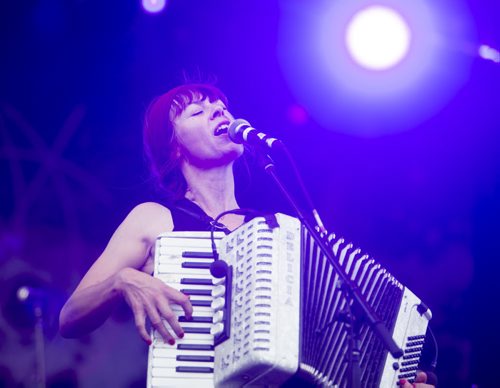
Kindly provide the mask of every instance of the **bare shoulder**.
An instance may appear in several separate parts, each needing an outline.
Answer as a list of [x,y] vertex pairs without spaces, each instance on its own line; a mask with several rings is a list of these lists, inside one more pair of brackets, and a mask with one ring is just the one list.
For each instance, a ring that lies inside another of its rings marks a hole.
[[155,217],[167,217],[171,219],[171,215],[170,210],[166,207],[158,203],[154,202],[145,202],[137,205],[130,211],[129,216],[140,219],[144,218]]
[[173,230],[173,222],[170,210],[166,207],[156,202],[144,202],[134,207],[129,213],[119,228],[132,229],[136,235],[142,235],[142,237],[147,239],[156,238],[159,234]]

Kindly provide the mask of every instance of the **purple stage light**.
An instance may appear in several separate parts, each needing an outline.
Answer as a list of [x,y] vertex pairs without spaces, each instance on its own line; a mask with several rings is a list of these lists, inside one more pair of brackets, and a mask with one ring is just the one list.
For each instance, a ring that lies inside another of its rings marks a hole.
[[[427,119],[440,110],[468,80],[473,56],[464,52],[463,47],[477,47],[476,35],[465,0],[457,0],[452,2],[381,0],[332,1],[322,0],[306,3],[300,0],[281,0],[282,9],[279,46],[279,56],[284,75],[298,103],[304,107],[312,118],[322,126],[341,132],[351,133],[363,136],[374,136],[406,130]],[[378,25],[380,18],[385,19],[383,31],[373,31],[373,24]],[[372,42],[366,45],[366,31],[371,29]],[[379,36],[378,43],[372,40],[375,35]],[[385,44],[394,38],[393,44]]]
[[160,12],[164,9],[166,4],[166,0],[142,0],[142,6],[144,10],[150,13],[156,13]]
[[411,32],[406,22],[402,16],[391,8],[379,6],[371,6],[356,13],[351,20],[348,25],[345,38],[347,47],[352,58],[362,66],[369,69],[376,70],[385,70],[393,67],[399,63],[407,54],[410,46]]
[[478,50],[478,53],[481,58],[488,60],[490,60],[496,63],[500,63],[500,53],[498,50],[491,47],[487,45],[481,45]]

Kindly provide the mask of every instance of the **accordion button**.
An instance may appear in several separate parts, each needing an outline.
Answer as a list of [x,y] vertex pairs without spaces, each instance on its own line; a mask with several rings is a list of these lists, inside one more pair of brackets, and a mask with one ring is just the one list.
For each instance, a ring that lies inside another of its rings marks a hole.
[[223,332],[224,328],[224,326],[222,323],[218,323],[213,325],[212,326],[210,330],[210,334],[215,336]]

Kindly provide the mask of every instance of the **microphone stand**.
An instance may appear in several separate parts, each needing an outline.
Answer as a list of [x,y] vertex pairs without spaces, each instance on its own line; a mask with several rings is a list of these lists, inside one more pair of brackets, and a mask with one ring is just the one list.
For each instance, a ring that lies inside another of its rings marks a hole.
[[346,311],[341,314],[341,318],[347,326],[349,338],[349,354],[348,358],[349,362],[349,386],[353,388],[361,388],[360,347],[360,342],[359,335],[362,322],[367,322],[369,326],[375,333],[382,342],[384,346],[395,358],[399,358],[403,355],[403,351],[398,347],[384,323],[364,298],[356,284],[349,278],[335,258],[331,250],[326,241],[316,229],[306,216],[276,172],[274,162],[267,153],[258,150],[257,157],[259,162],[266,172],[273,180],[294,210],[297,217],[308,231],[339,277],[346,297]]

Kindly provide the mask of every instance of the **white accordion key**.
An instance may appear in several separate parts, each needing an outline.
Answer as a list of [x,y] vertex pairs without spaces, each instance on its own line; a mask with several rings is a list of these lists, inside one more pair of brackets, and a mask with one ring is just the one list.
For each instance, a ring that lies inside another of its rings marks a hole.
[[225,304],[225,299],[221,297],[217,297],[219,298],[214,299],[211,304],[211,307],[214,311],[218,311],[224,308]]
[[218,311],[217,310],[213,316],[213,324],[218,323],[222,321],[224,317],[224,312],[221,310]]
[[224,325],[220,322],[213,325],[210,330],[211,335],[215,336],[223,332],[224,330]]
[[211,295],[213,298],[217,298],[225,295],[225,286],[223,285],[216,285],[212,290]]

